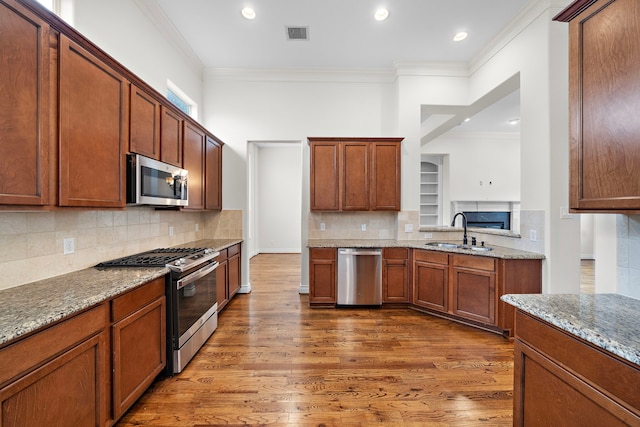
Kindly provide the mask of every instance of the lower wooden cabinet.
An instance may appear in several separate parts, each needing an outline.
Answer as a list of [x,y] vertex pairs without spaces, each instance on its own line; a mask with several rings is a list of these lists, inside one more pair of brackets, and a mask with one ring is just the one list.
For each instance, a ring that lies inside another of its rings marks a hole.
[[337,250],[334,248],[310,248],[309,253],[309,301],[310,305],[335,305],[337,301],[336,296],[336,278]]
[[112,314],[113,324],[111,328],[112,334],[112,390],[112,417],[116,420],[140,397],[166,365],[166,311],[165,282],[164,278],[160,278],[121,296],[112,301]]
[[452,255],[452,297],[451,312],[456,315],[467,319],[491,325],[496,325],[495,318],[497,300],[496,296],[495,265],[495,259],[463,255]]
[[0,350],[0,422],[3,427],[46,426],[102,426],[107,424],[108,386],[107,376],[109,372],[107,327],[108,317],[108,304],[103,304],[10,345]]
[[382,279],[382,303],[410,303],[409,282],[409,258],[410,250],[407,248],[383,248]]
[[221,311],[238,292],[241,286],[241,244],[239,243],[226,249],[221,250],[218,259],[219,265],[216,271],[216,291],[218,306],[218,311]]
[[528,314],[516,310],[516,324],[514,350],[514,405],[513,426],[563,426],[574,427],[597,426],[640,426],[640,395],[637,388],[640,383],[640,371],[638,367],[620,359],[613,355]]
[[414,250],[413,296],[412,303],[416,306],[442,312],[447,312],[449,304],[449,281],[448,264],[449,256],[446,254],[423,250]]

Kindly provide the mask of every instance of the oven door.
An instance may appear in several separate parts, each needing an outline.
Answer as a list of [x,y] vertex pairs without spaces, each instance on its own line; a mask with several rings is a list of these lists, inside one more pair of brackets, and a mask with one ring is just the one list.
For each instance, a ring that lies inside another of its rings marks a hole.
[[181,279],[175,281],[175,308],[174,315],[175,315],[173,327],[175,332],[174,341],[174,350],[176,346],[175,338],[177,338],[177,348],[183,347],[189,340],[217,311],[216,282],[216,273],[215,271],[219,264],[218,262],[213,262]]

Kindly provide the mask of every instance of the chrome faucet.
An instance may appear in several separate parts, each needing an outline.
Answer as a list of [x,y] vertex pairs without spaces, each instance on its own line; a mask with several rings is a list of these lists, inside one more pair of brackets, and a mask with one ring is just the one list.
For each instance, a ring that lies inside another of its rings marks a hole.
[[454,215],[451,225],[453,227],[454,227],[457,216],[461,215],[463,219],[462,222],[464,230],[463,239],[463,245],[467,245],[468,244],[467,231],[467,220],[466,216],[463,212],[459,212]]

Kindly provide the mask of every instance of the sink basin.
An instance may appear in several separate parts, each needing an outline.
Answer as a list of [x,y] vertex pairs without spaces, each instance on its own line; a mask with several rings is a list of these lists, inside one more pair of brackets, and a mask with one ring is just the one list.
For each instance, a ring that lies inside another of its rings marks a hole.
[[427,246],[432,246],[444,248],[460,248],[463,246],[458,244],[453,243],[437,242],[430,242],[425,244]]
[[471,250],[481,252],[487,252],[493,250],[493,248],[482,246],[474,246],[470,247]]

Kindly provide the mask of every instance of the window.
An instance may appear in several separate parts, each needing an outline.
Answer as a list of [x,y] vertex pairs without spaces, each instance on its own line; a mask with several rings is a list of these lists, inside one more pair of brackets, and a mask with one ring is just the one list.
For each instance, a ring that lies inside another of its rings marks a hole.
[[186,114],[193,118],[197,120],[197,104],[180,89],[172,82],[168,79],[167,84],[168,88],[167,93],[167,99],[175,106]]
[[36,0],[41,4],[56,15],[64,20],[72,26],[74,21],[73,19],[74,15],[73,0]]

